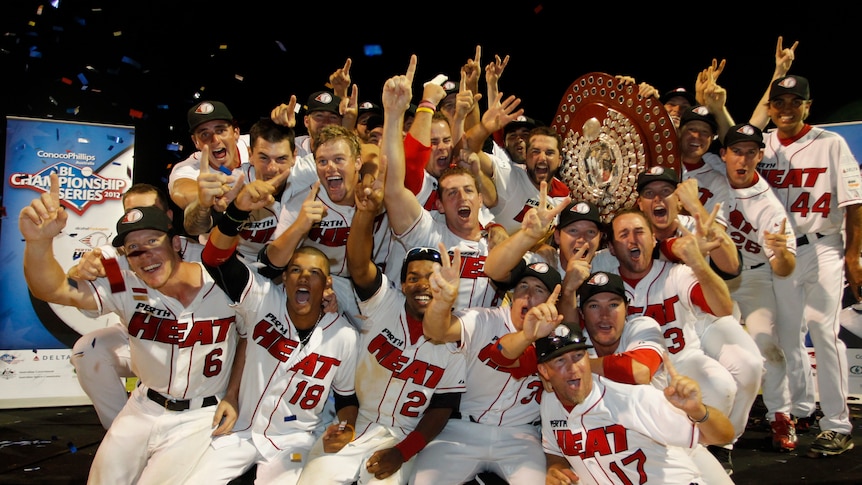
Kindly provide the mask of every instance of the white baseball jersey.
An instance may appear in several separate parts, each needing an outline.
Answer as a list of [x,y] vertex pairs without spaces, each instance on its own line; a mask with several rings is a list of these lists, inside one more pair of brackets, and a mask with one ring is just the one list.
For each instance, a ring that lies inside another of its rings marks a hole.
[[447,226],[445,222],[437,220],[427,210],[423,210],[417,220],[402,234],[394,234],[402,243],[406,249],[419,246],[436,248],[438,243],[442,242],[447,248],[451,256],[456,247],[460,248],[461,264],[459,293],[454,308],[485,307],[496,306],[500,300],[494,287],[484,271],[484,263],[489,251],[487,238],[483,237],[478,241],[472,241],[464,239],[454,234]]
[[473,421],[494,426],[504,426],[530,424],[539,417],[539,396],[543,385],[537,374],[519,379],[513,377],[510,369],[499,367],[490,360],[489,354],[495,348],[500,337],[517,331],[511,320],[510,306],[505,305],[501,307],[487,308],[470,308],[461,310],[454,313],[461,323],[461,333],[460,348],[467,360],[467,390],[462,397],[460,409],[463,416]]
[[384,275],[382,285],[372,297],[360,303],[360,309],[366,318],[361,329],[360,352],[356,370],[356,390],[360,405],[356,429],[357,438],[374,423],[393,429],[402,438],[416,427],[434,392],[465,392],[465,358],[450,345],[437,345],[426,339],[422,332],[421,322],[409,318],[404,308],[405,297],[401,291],[393,287]]
[[840,231],[844,221],[844,213],[839,208],[849,205],[862,203],[862,180],[860,176],[859,165],[849,148],[845,139],[836,133],[812,126],[808,132],[788,146],[782,145],[775,130],[764,134],[764,158],[756,168],[771,187],[786,211],[797,236],[816,233],[834,234]]
[[782,323],[777,329],[788,369],[792,369],[795,379],[787,379],[791,395],[792,413],[798,416],[809,416],[816,410],[816,397],[809,356],[799,342],[800,332],[808,331],[817,356],[816,388],[823,417],[819,421],[820,429],[849,434],[853,430],[847,407],[848,387],[846,345],[838,336],[840,329],[838,317],[843,289],[844,249],[842,229],[845,219],[844,207],[862,203],[862,180],[857,162],[844,139],[839,134],[806,124],[802,133],[785,146],[775,130],[764,134],[764,157],[757,169],[784,206],[797,237],[806,236],[808,244],[797,246],[796,270],[787,278],[774,277],[774,287],[778,304],[777,320]]
[[[510,235],[519,230],[525,213],[531,208],[539,206],[539,190],[533,183],[524,167],[491,156],[494,166],[494,175],[493,180],[497,189],[498,199],[497,205],[490,210],[495,222],[502,225]],[[570,194],[570,190],[564,182],[554,177],[548,185],[548,192],[547,203],[549,207],[554,207]]]
[[541,406],[543,447],[545,452],[566,458],[579,478],[579,484],[686,484],[698,481],[700,474],[689,454],[698,444],[699,431],[682,412],[668,402],[662,392],[651,386],[620,384],[593,374],[593,388],[585,400],[568,412],[553,392],[544,394]]
[[353,395],[356,358],[358,351],[358,332],[338,313],[324,313],[306,340],[301,340],[287,312],[287,296],[283,285],[276,285],[270,280],[252,272],[236,311],[244,318],[241,330],[248,342],[239,400],[239,414],[233,433],[242,437],[250,436],[263,456],[268,460],[281,450],[291,445],[291,435],[296,432],[309,433],[320,425],[320,416],[331,390],[342,395]]
[[[126,403],[128,395],[122,378],[135,377],[131,367],[128,332],[126,327],[118,319],[104,327],[90,331],[81,336],[73,346],[71,362],[75,368],[75,373],[79,383],[92,402],[95,409],[104,428],[108,429],[119,412]],[[181,253],[185,261],[200,261],[203,248],[198,242],[190,238],[181,236]],[[120,256],[116,248],[111,245],[100,246],[103,259],[113,259],[120,269],[130,270],[126,258]]]
[[[354,206],[339,205],[332,202],[325,190],[321,188],[317,193],[316,200],[322,202],[326,209],[325,213],[321,221],[313,225],[300,245],[316,247],[325,253],[330,262],[330,272],[332,276],[350,277],[346,259],[346,244],[355,210]],[[382,266],[386,264],[391,244],[398,244],[392,240],[387,217],[385,211],[377,216],[375,220],[373,253],[372,258],[374,262]],[[311,187],[307,187],[303,190],[296,193],[288,200],[282,200],[275,237],[280,235],[295,222],[302,209],[302,203],[308,195]]]
[[[185,178],[196,181],[200,173],[200,163],[201,151],[196,151],[189,156],[184,160],[176,164],[171,170],[168,181],[168,188],[169,192],[173,191],[173,187],[177,179]],[[249,134],[244,134],[239,137],[236,148],[240,158],[240,166],[249,163]],[[240,172],[238,167],[232,174],[234,176],[239,176]]]
[[99,278],[89,283],[93,288],[98,308],[94,313],[116,312],[129,331],[132,362],[132,369],[145,386],[161,393],[181,400],[223,395],[229,378],[237,339],[236,314],[224,292],[217,286],[201,263],[195,262],[202,274],[203,284],[194,301],[186,307],[177,300],[149,287],[132,271],[122,270],[124,291],[113,292],[108,278]]
[[710,164],[704,163],[703,165],[693,170],[683,169],[682,181],[692,178],[696,179],[698,183],[699,198],[707,213],[711,213],[716,203],[721,205],[715,221],[727,227],[727,218],[726,205],[729,199],[728,186],[725,173],[715,170]]
[[[750,187],[737,189],[730,187],[731,200],[728,209],[728,223],[727,232],[741,253],[743,269],[748,269],[763,264],[767,264],[774,256],[771,250],[764,245],[765,231],[775,233],[779,231],[784,220],[788,217],[784,209],[764,179],[755,174],[755,184]],[[796,237],[789,219],[785,229],[788,252],[796,253]]]

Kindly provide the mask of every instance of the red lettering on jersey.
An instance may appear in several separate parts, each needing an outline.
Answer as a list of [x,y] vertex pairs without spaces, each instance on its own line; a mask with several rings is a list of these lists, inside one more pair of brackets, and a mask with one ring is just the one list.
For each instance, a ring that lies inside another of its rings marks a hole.
[[244,229],[240,231],[239,236],[244,240],[253,243],[267,243],[273,236],[277,227],[268,227],[266,228],[250,230]]
[[197,344],[206,345],[226,341],[230,326],[236,319],[232,316],[227,318],[215,320],[204,320],[194,321],[190,330],[183,336],[188,327],[188,323],[175,320],[158,318],[144,312],[135,312],[129,322],[129,335],[144,340],[149,340],[173,345],[177,345],[181,348],[193,347]]
[[679,302],[679,296],[674,296],[667,299],[662,303],[650,304],[646,308],[642,307],[630,306],[628,312],[629,315],[642,315],[652,317],[662,326],[668,323],[676,322],[677,318],[675,314],[675,304]]
[[705,187],[698,187],[699,197],[701,204],[705,206],[709,200],[715,196],[715,195],[712,191]]
[[298,342],[287,338],[274,327],[271,322],[264,319],[257,323],[254,328],[251,337],[252,341],[256,344],[266,349],[268,353],[280,362],[286,362],[291,354],[298,346]]
[[614,452],[613,451],[607,439],[604,428],[596,428],[598,429],[587,430],[584,445],[583,456],[592,456],[596,454],[603,455],[608,455]]
[[413,360],[401,371],[393,374],[393,377],[401,380],[414,382],[415,384],[429,388],[435,388],[440,381],[443,375],[443,369],[419,360]]
[[785,171],[773,169],[769,170],[764,170],[760,173],[767,181],[772,186],[776,188],[783,188],[814,187],[819,176],[826,173],[827,168],[823,167],[813,167],[809,168],[793,168]]
[[734,209],[728,216],[728,222],[732,227],[737,229],[746,234],[750,234],[754,229],[752,225],[746,220],[744,214],[740,211],[738,209]]
[[393,372],[393,377],[404,381],[411,380],[418,385],[430,388],[435,388],[442,378],[444,369],[419,360],[410,361],[407,357],[403,356],[401,350],[390,343],[384,335],[380,334],[369,342],[368,350],[376,359],[380,365]]
[[486,276],[484,270],[485,256],[468,256],[466,257],[462,255],[461,274],[460,273],[461,278],[471,279],[475,279]]
[[577,456],[581,454],[582,448],[581,440],[582,436],[580,433],[574,434],[567,428],[554,429],[554,434],[558,445],[563,454],[567,456]]
[[350,229],[349,227],[342,227],[321,229],[318,225],[316,225],[310,229],[307,236],[308,240],[316,242],[323,246],[332,247],[344,247],[346,244]]
[[340,360],[331,357],[320,355],[315,353],[311,353],[294,366],[291,370],[317,379],[324,379],[327,374],[340,364]]

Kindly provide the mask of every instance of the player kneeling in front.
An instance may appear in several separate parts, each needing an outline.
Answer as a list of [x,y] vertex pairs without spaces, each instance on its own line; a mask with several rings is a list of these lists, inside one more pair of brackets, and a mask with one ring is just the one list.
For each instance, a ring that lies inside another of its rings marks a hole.
[[664,393],[651,386],[621,384],[591,373],[589,356],[586,349],[590,347],[576,324],[562,323],[548,336],[535,341],[539,373],[553,388],[554,392],[545,394],[541,404],[543,444],[546,454],[548,473],[546,480],[547,484],[594,483],[608,483],[608,477],[617,477],[621,483],[691,483],[700,481],[700,473],[689,455],[689,449],[700,443],[726,443],[733,437],[733,426],[725,415],[716,409],[703,403],[699,386],[694,380],[678,374],[665,354],[665,366],[670,382]]

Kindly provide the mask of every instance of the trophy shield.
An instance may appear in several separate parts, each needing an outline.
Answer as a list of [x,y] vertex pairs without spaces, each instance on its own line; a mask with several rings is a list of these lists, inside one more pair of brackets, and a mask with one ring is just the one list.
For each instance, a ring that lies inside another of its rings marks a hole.
[[637,198],[636,182],[639,174],[657,166],[674,169],[677,174],[681,174],[676,130],[662,103],[655,97],[640,97],[637,84],[627,84],[610,74],[594,72],[582,76],[572,83],[563,96],[551,126],[563,139],[560,179],[568,185],[574,200],[589,201],[598,206],[602,220],[607,223],[617,210],[634,206]]

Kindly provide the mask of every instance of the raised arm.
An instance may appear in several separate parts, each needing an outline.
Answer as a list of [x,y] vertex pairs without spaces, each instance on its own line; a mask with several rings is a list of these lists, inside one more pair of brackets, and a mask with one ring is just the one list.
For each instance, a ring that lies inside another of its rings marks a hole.
[[669,383],[664,392],[666,398],[673,406],[684,411],[692,422],[699,428],[700,436],[699,441],[704,444],[724,444],[732,441],[734,434],[733,427],[728,417],[719,410],[703,403],[700,387],[696,381],[678,373],[673,365],[669,356],[665,352],[664,357],[664,363],[669,379]]
[[382,99],[384,114],[383,136],[380,147],[381,157],[386,157],[386,175],[384,203],[391,228],[397,234],[403,233],[418,219],[424,209],[411,191],[404,186],[405,170],[405,163],[403,139],[403,116],[409,106],[412,95],[412,84],[417,62],[416,56],[412,54],[406,74],[391,77],[384,84]]
[[59,179],[56,172],[51,172],[50,177],[50,189],[21,210],[19,214],[19,229],[25,241],[23,264],[25,280],[34,297],[47,302],[72,306],[85,310],[96,310],[98,307],[94,296],[91,292],[76,288],[69,284],[65,273],[54,255],[53,248],[54,239],[62,230],[67,222],[68,214],[60,205],[59,188]]
[[[357,291],[373,292],[378,277],[379,269],[372,259],[373,245],[374,219],[383,208],[384,189],[384,181],[379,175],[376,179],[373,174],[365,173],[354,191],[355,199],[355,209],[346,244],[346,260],[353,284]],[[380,161],[379,174],[385,176],[386,159]]]
[[722,316],[731,315],[733,308],[733,301],[726,283],[711,267],[704,257],[695,236],[684,227],[679,226],[684,235],[673,242],[672,251],[685,264],[691,268],[701,287],[706,302],[715,316]]
[[522,221],[521,228],[513,234],[496,245],[490,250],[485,262],[484,270],[487,276],[493,280],[500,281],[508,281],[511,272],[518,264],[526,253],[547,235],[549,229],[557,216],[569,204],[566,199],[550,209],[546,203],[547,195],[547,183],[543,181],[540,185],[539,205],[527,211]]
[[795,236],[792,231],[788,232],[787,219],[785,216],[778,231],[774,233],[764,230],[764,245],[771,251],[773,256],[769,261],[771,267],[774,274],[781,277],[789,276],[794,271],[796,262],[795,254],[789,251],[787,247],[788,234],[791,238]]
[[775,80],[787,75],[795,57],[795,50],[800,42],[796,40],[790,48],[783,48],[783,37],[779,36],[777,42],[775,54],[775,69],[766,90],[756,106],[750,118],[749,123],[765,131],[765,129],[770,120],[768,113],[768,97],[771,84]]

